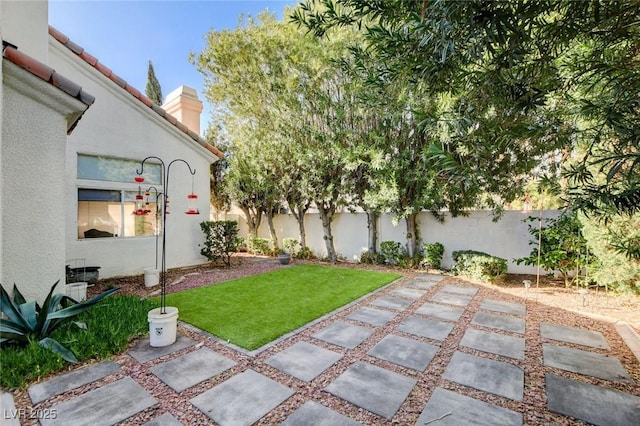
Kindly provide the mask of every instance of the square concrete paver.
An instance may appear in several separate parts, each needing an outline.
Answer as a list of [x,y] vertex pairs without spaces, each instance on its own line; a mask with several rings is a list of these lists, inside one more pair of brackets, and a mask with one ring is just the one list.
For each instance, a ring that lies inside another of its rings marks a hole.
[[543,344],[543,351],[544,365],[572,372],[586,375],[612,381],[627,382],[631,382],[631,379],[622,365],[617,358],[586,351],[565,347],[548,344]]
[[117,373],[121,369],[119,365],[111,361],[107,361],[97,364],[77,369],[53,378],[47,381],[33,385],[28,388],[29,395],[33,403],[36,404],[57,395],[101,379],[109,375]]
[[19,418],[21,417],[20,413],[16,408],[14,399],[12,394],[4,391],[0,390],[0,408],[2,423],[3,426],[20,426],[20,422]]
[[298,342],[292,346],[268,358],[265,363],[303,381],[310,381],[312,380],[343,357],[342,354],[305,342]]
[[478,288],[474,287],[461,286],[455,285],[446,285],[440,290],[449,293],[459,294],[473,296],[478,292]]
[[525,339],[516,337],[469,328],[461,340],[460,345],[486,352],[516,359],[524,360],[525,348]]
[[375,326],[380,326],[385,324],[395,317],[397,314],[389,311],[377,309],[366,307],[362,307],[357,310],[346,316],[346,318],[374,325]]
[[140,339],[135,346],[128,351],[128,354],[141,363],[144,363],[178,351],[188,347],[194,345],[195,341],[183,335],[177,335],[176,342],[171,345],[160,347],[150,347],[150,338]]
[[525,319],[479,311],[473,318],[471,323],[473,324],[521,334],[525,333]]
[[252,370],[246,370],[203,393],[191,399],[191,403],[214,421],[222,426],[235,425],[251,425],[294,394],[293,390]]
[[387,308],[399,311],[401,311],[405,309],[413,303],[413,300],[409,300],[407,299],[386,295],[378,298],[371,302],[371,305]]
[[494,311],[512,315],[520,316],[524,316],[526,313],[526,305],[522,304],[512,303],[508,302],[485,299],[480,303],[480,309]]
[[175,418],[171,413],[165,413],[160,416],[144,424],[144,426],[183,426],[183,424]]
[[392,418],[405,400],[417,382],[412,379],[394,372],[360,361],[350,367],[324,389],[330,393],[369,411],[387,418]]
[[522,426],[524,416],[520,413],[453,392],[442,388],[436,388],[417,421],[415,425],[454,426],[464,425],[485,426]]
[[424,371],[435,355],[440,348],[437,346],[395,335],[387,335],[371,349],[366,354],[409,368],[419,371]]
[[65,426],[81,424],[86,425],[108,425],[120,422],[158,403],[149,393],[130,377],[126,377],[115,382],[93,390],[51,407],[51,412],[56,412],[56,418],[40,419],[41,425],[61,425]]
[[446,277],[442,275],[432,274],[419,274],[414,277],[418,280],[429,281],[436,283],[437,283],[445,279]]
[[357,426],[361,424],[320,404],[313,401],[308,401],[299,409],[286,419],[281,425],[284,426]]
[[509,363],[487,359],[459,352],[455,352],[442,377],[448,380],[480,390],[502,396],[517,401],[522,401],[523,397],[524,377],[524,372],[521,368]]
[[474,297],[472,295],[464,294],[459,294],[447,292],[442,290],[431,297],[430,301],[459,306],[466,307]]
[[604,336],[599,332],[587,330],[571,327],[558,325],[550,323],[540,323],[540,328],[541,336],[545,338],[592,347],[605,349],[609,349],[609,346]]
[[350,324],[343,321],[335,321],[314,334],[312,337],[340,346],[347,348],[354,348],[367,339],[374,331],[373,329]]
[[576,381],[551,374],[546,374],[545,377],[548,409],[553,412],[569,416],[594,424],[603,426],[640,425],[640,397],[615,390]]
[[418,288],[424,290],[429,290],[435,287],[438,284],[435,282],[429,281],[415,280],[411,280],[407,282],[406,281],[405,286],[408,286]]
[[174,359],[152,367],[150,371],[178,393],[227,370],[237,363],[207,348],[203,348],[196,351],[188,353]]
[[415,311],[417,314],[426,315],[443,319],[451,321],[457,321],[461,317],[464,312],[464,308],[444,305],[427,302]]
[[436,340],[444,340],[450,333],[454,327],[455,324],[434,320],[416,317],[411,316],[407,318],[404,322],[397,327],[398,330],[408,333]]
[[418,299],[424,295],[428,291],[419,289],[402,286],[395,289],[390,292],[392,295],[410,299]]

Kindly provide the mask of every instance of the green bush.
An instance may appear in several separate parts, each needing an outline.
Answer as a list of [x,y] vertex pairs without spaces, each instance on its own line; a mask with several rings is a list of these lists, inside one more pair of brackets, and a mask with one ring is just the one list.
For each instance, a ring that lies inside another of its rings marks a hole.
[[[582,226],[575,212],[568,210],[555,219],[543,219],[543,223],[541,235],[539,235],[540,220],[534,216],[524,220],[529,222],[528,229],[533,238],[529,243],[533,247],[528,257],[515,259],[516,264],[523,263],[530,266],[536,266],[538,262],[538,239],[540,239],[540,267],[547,271],[557,270],[563,275],[566,287],[571,284],[570,274],[587,267],[587,263],[592,256],[587,248],[586,241],[582,234]],[[573,275],[577,277],[578,273]]]
[[407,253],[403,252],[398,259],[397,265],[404,269],[414,269],[419,267],[422,260],[420,253],[415,253],[413,257],[409,257]]
[[476,279],[487,281],[493,281],[507,272],[507,263],[506,259],[497,257],[481,252],[468,250],[462,251],[454,251],[452,254],[453,262],[452,273],[455,275],[464,275]]
[[[114,293],[118,289],[110,289],[86,301],[78,302],[63,294],[58,293],[54,294],[55,287],[59,284],[59,280],[53,284],[41,307],[36,301],[27,302],[14,283],[12,299],[9,294],[0,283],[0,308],[3,318],[0,322],[0,343],[8,342],[18,345],[27,345],[34,341],[40,345],[60,355],[66,361],[74,363],[78,361],[71,351],[53,337],[53,333],[69,319],[73,318],[90,309],[104,298]],[[79,329],[86,329],[86,324],[80,321],[73,322]]]
[[368,251],[364,251],[360,256],[360,263],[367,264],[372,264],[377,265],[384,264],[385,262],[385,258],[382,254],[378,253],[372,253]]
[[297,253],[300,249],[301,248],[298,240],[294,238],[285,238],[281,241],[283,241],[283,247],[285,252],[290,254],[293,257],[295,257]]
[[[105,359],[124,351],[132,337],[148,334],[147,312],[157,306],[149,300],[129,295],[117,295],[102,300],[91,309],[77,316],[74,320],[81,321],[86,325],[86,330],[78,328],[69,318],[52,334],[52,338],[59,342],[71,351],[79,361],[94,359]],[[32,341],[25,346],[20,346],[3,342],[0,352],[0,384],[7,388],[24,388],[30,384],[67,365],[61,356],[39,345],[37,341]]]
[[635,243],[636,251],[640,245],[640,213],[632,216],[622,216],[612,219],[609,223],[605,224],[581,215],[579,219],[583,226],[582,232],[587,242],[590,252],[594,256],[589,261],[588,277],[593,280],[600,286],[617,291],[631,291],[640,292],[640,259],[633,256],[633,250],[627,250],[628,246],[633,248]]
[[247,239],[247,251],[250,253],[260,255],[271,255],[272,251],[270,241],[268,238],[254,237],[249,236]]
[[405,250],[404,249],[399,242],[391,241],[382,241],[380,244],[380,253],[384,256],[385,260],[388,264],[394,265],[398,265],[405,254]]
[[433,243],[428,243],[423,245],[423,250],[424,256],[421,263],[423,266],[427,266],[436,269],[441,269],[441,264],[444,253],[444,245],[438,242]]
[[230,266],[231,258],[231,254],[236,251],[242,240],[237,236],[238,232],[237,221],[205,221],[200,223],[200,227],[205,234],[205,243],[200,252],[204,256],[211,261],[218,261],[222,260],[225,265]]
[[311,250],[307,247],[302,247],[294,256],[294,258],[307,260],[312,259],[316,257],[314,254],[312,250]]

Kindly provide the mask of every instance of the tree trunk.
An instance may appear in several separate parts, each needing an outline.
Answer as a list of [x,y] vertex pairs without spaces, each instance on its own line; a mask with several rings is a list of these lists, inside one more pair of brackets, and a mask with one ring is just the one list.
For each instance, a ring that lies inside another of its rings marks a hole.
[[375,254],[377,251],[377,222],[379,216],[377,212],[367,211],[367,216],[368,238],[368,247],[369,253]]
[[407,254],[411,259],[417,251],[417,237],[416,233],[417,227],[416,225],[417,221],[417,214],[413,213],[405,217],[406,222],[407,234],[406,233],[407,250]]
[[274,216],[274,210],[269,208],[267,212],[265,212],[270,232],[271,239],[272,245],[272,249],[276,254],[279,249],[279,245],[277,236],[273,220]]
[[258,229],[261,222],[262,216],[262,211],[258,210],[254,211],[249,207],[245,206],[240,206],[241,210],[242,210],[246,220],[248,227],[248,232],[249,236],[253,238],[257,238]]
[[297,219],[299,228],[300,248],[306,248],[306,232],[304,224],[304,214],[301,214],[301,219]]
[[334,246],[332,233],[331,226],[333,215],[335,211],[335,207],[331,206],[327,207],[321,203],[317,203],[320,217],[322,223],[324,234],[324,238],[327,250],[327,256],[330,262],[335,264],[337,261],[337,257]]
[[299,203],[297,204],[288,200],[287,201],[288,205],[291,212],[298,224],[299,230],[299,240],[301,248],[306,248],[306,234],[304,220],[307,211],[309,207],[309,203],[307,202]]

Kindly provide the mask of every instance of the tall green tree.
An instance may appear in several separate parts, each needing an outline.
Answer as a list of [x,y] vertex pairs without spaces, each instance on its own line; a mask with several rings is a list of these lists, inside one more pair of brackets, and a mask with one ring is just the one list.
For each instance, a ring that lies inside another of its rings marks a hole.
[[163,97],[160,83],[156,77],[154,69],[151,60],[149,60],[148,67],[147,80],[145,88],[145,93],[148,98],[153,102],[158,105],[162,105]]
[[[421,119],[421,130],[429,135],[427,157],[437,171],[438,179],[470,201],[476,201],[478,191],[484,193],[484,203],[499,209],[501,203],[511,201],[520,194],[529,174],[557,178],[559,167],[564,167],[565,192],[573,204],[592,215],[603,216],[630,214],[640,210],[640,144],[638,140],[638,112],[640,31],[637,0],[611,2],[591,1],[524,1],[495,2],[483,0],[423,2],[396,0],[373,2],[362,0],[306,1],[295,13],[294,19],[319,36],[336,26],[366,26],[368,49],[354,50],[356,56],[365,57],[373,51],[379,58],[373,80],[382,83],[405,80],[413,86],[422,86],[422,97],[430,101],[414,110]],[[578,161],[567,161],[573,155]]]

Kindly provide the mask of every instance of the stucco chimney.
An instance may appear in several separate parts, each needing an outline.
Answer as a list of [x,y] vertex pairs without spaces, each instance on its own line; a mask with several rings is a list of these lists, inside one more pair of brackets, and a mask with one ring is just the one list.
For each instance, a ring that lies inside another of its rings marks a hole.
[[199,100],[195,89],[182,85],[167,95],[165,102],[162,106],[162,108],[195,133],[200,135],[200,115],[203,109],[203,103]]

